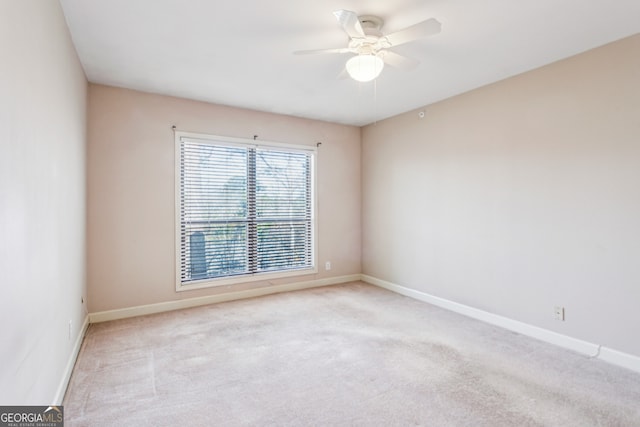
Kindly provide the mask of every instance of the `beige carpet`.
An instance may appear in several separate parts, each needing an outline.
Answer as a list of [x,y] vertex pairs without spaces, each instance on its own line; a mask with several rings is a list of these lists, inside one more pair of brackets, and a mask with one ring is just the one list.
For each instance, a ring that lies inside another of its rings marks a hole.
[[413,426],[640,426],[640,375],[362,283],[354,283],[214,305],[118,321],[90,325],[64,401],[66,426]]

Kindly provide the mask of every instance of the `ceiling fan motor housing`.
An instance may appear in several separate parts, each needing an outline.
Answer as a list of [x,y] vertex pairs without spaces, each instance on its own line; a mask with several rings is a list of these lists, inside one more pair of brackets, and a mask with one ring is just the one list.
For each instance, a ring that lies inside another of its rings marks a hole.
[[381,29],[383,25],[384,21],[379,17],[371,15],[363,15],[357,16],[366,37],[360,38],[352,38],[349,44],[349,48],[353,49],[358,55],[375,55],[382,49],[390,47],[389,43],[385,43]]

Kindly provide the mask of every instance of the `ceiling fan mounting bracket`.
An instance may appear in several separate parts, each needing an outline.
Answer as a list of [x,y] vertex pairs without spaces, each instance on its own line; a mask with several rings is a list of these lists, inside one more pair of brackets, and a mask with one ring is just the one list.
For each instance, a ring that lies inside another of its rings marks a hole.
[[382,33],[381,32],[382,27],[384,23],[383,19],[379,17],[371,15],[361,15],[357,17],[360,22],[362,28],[366,35],[370,35],[379,37]]

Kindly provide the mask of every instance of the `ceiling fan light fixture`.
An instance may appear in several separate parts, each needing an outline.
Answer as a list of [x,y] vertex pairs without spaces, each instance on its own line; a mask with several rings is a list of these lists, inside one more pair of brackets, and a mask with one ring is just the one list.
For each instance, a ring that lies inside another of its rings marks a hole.
[[359,82],[368,82],[377,78],[380,74],[384,66],[384,61],[379,56],[371,54],[360,54],[349,59],[346,63],[346,69],[350,77]]

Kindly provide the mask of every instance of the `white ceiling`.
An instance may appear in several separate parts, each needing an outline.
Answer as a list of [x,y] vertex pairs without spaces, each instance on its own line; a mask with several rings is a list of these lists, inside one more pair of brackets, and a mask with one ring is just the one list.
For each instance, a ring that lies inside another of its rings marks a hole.
[[[640,0],[275,0],[61,0],[72,36],[88,78],[92,82],[258,110],[355,125],[363,125],[429,104],[622,38],[640,32]],[[384,19],[383,33],[390,33],[432,17],[443,23],[441,34],[395,48],[396,52],[420,60],[420,66],[408,72],[386,67],[375,83],[363,83],[337,78],[350,54],[301,56],[291,54],[297,50],[345,47],[348,40],[332,13],[339,9],[351,10],[361,15],[377,15]]]

